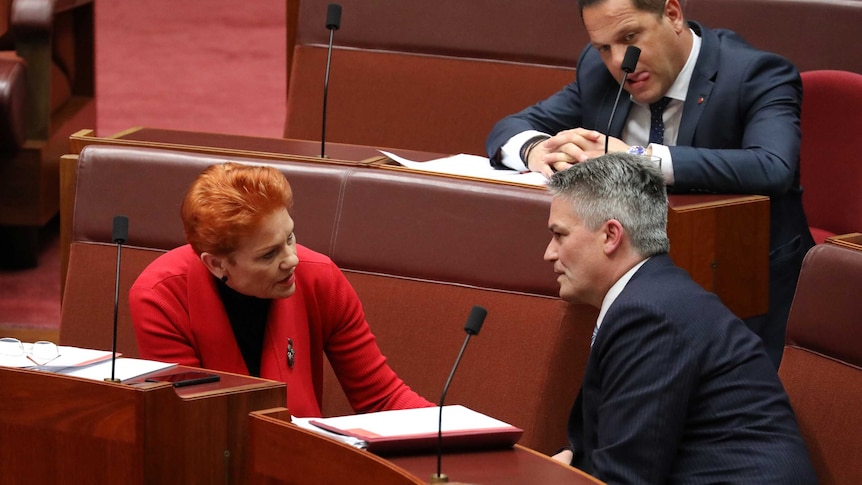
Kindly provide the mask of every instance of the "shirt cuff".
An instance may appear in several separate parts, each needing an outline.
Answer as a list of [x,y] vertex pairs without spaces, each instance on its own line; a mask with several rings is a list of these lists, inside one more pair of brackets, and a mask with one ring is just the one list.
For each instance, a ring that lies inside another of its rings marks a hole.
[[664,176],[665,185],[674,185],[674,174],[672,158],[669,147],[664,145],[654,144],[650,144],[651,151],[652,155],[662,158],[660,168]]
[[501,148],[501,163],[507,167],[517,171],[527,171],[529,170],[525,163],[520,156],[521,149],[525,142],[534,137],[542,135],[547,136],[551,136],[539,131],[533,130],[529,130],[515,135],[508,140]]

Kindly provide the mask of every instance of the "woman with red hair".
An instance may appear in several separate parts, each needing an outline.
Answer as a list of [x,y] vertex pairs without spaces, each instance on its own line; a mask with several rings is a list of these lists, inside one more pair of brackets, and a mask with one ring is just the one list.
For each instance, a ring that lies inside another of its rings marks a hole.
[[324,353],[328,358],[353,408],[358,412],[433,406],[402,382],[386,363],[367,324],[360,301],[339,268],[327,257],[297,244],[291,215],[292,193],[286,178],[275,168],[226,163],[207,167],[192,184],[182,203],[181,215],[188,244],[160,256],[143,271],[130,290],[130,308],[141,358],[262,377],[287,383],[289,409],[294,416],[320,416]]

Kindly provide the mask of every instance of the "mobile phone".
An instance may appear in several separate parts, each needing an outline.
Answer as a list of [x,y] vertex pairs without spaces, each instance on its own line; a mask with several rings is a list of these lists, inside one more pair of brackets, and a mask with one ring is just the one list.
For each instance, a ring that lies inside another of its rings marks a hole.
[[182,387],[205,383],[216,382],[220,380],[220,375],[198,371],[187,371],[178,373],[162,375],[148,378],[144,381],[149,382],[167,382],[172,383],[173,387]]

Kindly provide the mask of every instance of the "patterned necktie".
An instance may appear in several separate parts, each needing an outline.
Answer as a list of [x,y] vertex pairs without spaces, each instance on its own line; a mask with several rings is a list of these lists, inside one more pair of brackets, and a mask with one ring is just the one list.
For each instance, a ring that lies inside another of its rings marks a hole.
[[598,327],[598,325],[596,325],[592,333],[591,342],[590,346],[592,347],[595,341],[597,333]]
[[649,105],[651,116],[651,121],[649,139],[650,144],[664,144],[664,125],[662,117],[664,110],[672,99],[664,96],[663,98],[656,102]]

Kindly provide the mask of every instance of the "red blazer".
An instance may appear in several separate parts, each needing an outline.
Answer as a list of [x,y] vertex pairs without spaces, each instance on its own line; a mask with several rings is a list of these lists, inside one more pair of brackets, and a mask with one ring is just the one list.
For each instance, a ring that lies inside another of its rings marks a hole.
[[[296,291],[291,297],[273,301],[265,333],[261,362],[261,377],[287,383],[289,409],[294,416],[321,416],[323,356],[327,356],[353,408],[358,412],[430,406],[434,405],[412,391],[387,364],[366,321],[361,304],[355,292],[339,269],[328,257],[298,245],[299,266],[295,269]],[[130,290],[129,303],[141,358],[243,374],[248,372],[217,290],[214,278],[190,246],[186,245],[160,256],[143,271]],[[287,365],[287,339],[292,338],[295,354],[294,367]]]

